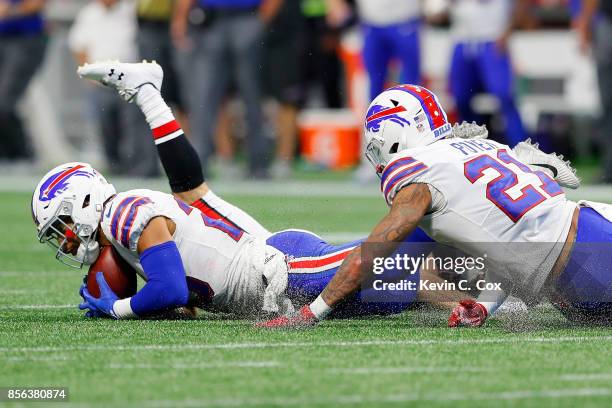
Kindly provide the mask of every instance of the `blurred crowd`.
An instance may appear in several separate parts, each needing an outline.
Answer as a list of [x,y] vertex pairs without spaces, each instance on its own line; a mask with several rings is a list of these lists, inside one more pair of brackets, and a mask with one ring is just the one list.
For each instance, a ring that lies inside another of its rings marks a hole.
[[[550,6],[567,13],[584,52],[592,52],[596,61],[602,108],[600,128],[605,138],[603,180],[612,183],[612,1],[594,0],[238,0],[89,0],[78,13],[69,32],[68,44],[77,64],[109,59],[127,61],[154,60],[164,67],[163,93],[201,157],[205,168],[214,167],[219,176],[244,176],[257,179],[290,177],[298,151],[298,114],[308,104],[333,109],[347,107],[347,84],[338,50],[341,36],[348,30],[360,29],[363,39],[361,59],[369,81],[370,100],[394,81],[429,85],[422,72],[421,31],[425,24],[450,27],[454,44],[448,75],[448,90],[454,102],[457,120],[483,120],[472,106],[474,95],[486,93],[496,97],[505,141],[512,146],[530,136],[521,119],[515,96],[516,87],[508,41],[516,29],[534,29],[540,22],[535,10]],[[45,0],[0,0],[0,161],[32,159],[32,150],[16,106],[43,59],[47,40],[44,16]],[[106,161],[112,173],[153,178],[159,174],[156,152],[144,119],[133,105],[127,105],[108,89],[93,85],[87,88],[87,100],[96,107],[98,127]],[[244,156],[244,170],[239,165],[238,157]],[[398,75],[389,72],[391,67],[398,67]]]

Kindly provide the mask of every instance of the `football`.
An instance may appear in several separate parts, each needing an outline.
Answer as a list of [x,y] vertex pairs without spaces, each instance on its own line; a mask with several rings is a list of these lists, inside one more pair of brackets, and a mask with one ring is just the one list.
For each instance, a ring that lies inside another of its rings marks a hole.
[[118,253],[113,246],[102,246],[99,256],[95,263],[91,265],[87,277],[87,287],[89,292],[95,297],[100,297],[100,291],[96,279],[96,272],[103,272],[106,281],[110,287],[119,298],[126,298],[134,295],[137,290],[137,279],[136,272]]

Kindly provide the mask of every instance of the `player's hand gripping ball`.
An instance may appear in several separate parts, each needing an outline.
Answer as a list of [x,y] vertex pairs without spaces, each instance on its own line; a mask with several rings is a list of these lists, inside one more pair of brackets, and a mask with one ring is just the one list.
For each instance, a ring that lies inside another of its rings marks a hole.
[[91,265],[87,277],[87,288],[90,294],[96,297],[100,297],[100,292],[96,278],[96,272],[103,272],[105,280],[114,293],[121,299],[136,295],[137,285],[137,281],[136,272],[119,254],[113,246],[104,246],[101,250],[98,258],[95,263]]
[[101,249],[100,255],[96,261],[90,268],[88,273],[84,279],[84,283],[80,289],[79,293],[83,299],[83,303],[78,306],[81,310],[87,309],[86,317],[113,317],[112,304],[118,299],[126,298],[132,296],[136,293],[137,285],[136,272],[117,252],[112,246],[106,246]]

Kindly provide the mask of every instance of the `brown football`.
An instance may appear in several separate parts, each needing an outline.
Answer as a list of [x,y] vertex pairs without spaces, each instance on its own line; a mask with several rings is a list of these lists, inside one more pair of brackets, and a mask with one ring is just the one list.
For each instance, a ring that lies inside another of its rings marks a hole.
[[137,279],[136,272],[119,254],[112,245],[102,247],[98,258],[94,264],[90,267],[87,278],[87,287],[89,292],[95,297],[100,297],[99,287],[96,280],[96,272],[103,272],[106,281],[115,294],[120,298],[126,298],[134,295],[137,290]]

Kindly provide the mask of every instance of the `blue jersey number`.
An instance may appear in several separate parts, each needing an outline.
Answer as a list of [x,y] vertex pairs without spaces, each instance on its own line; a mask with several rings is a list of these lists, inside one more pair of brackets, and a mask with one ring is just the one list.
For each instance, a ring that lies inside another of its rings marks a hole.
[[239,241],[243,234],[243,231],[239,228],[229,223],[222,219],[215,219],[208,216],[202,213],[201,215],[204,222],[206,226],[214,228],[219,230],[225,233],[231,237],[234,241]]
[[[200,210],[204,224],[209,227],[217,229],[225,233],[229,236],[235,241],[239,241],[243,234],[243,231],[238,227],[222,219],[216,219],[208,216],[201,211]],[[176,201],[180,209],[188,215],[192,212],[194,208],[175,198]]]
[[486,155],[479,156],[469,161],[464,164],[464,173],[469,182],[474,183],[482,177],[486,169],[495,169],[500,175],[487,184],[486,195],[487,199],[491,201],[513,221],[517,222],[526,213],[549,198],[537,190],[533,184],[526,185],[521,191],[521,195],[515,199],[510,197],[507,191],[518,184],[517,172],[506,165],[513,164],[518,167],[520,172],[534,174],[541,180],[539,187],[551,197],[562,194],[562,190],[557,183],[544,173],[539,171],[533,171],[526,165],[514,159],[504,150],[499,150],[496,158]]

